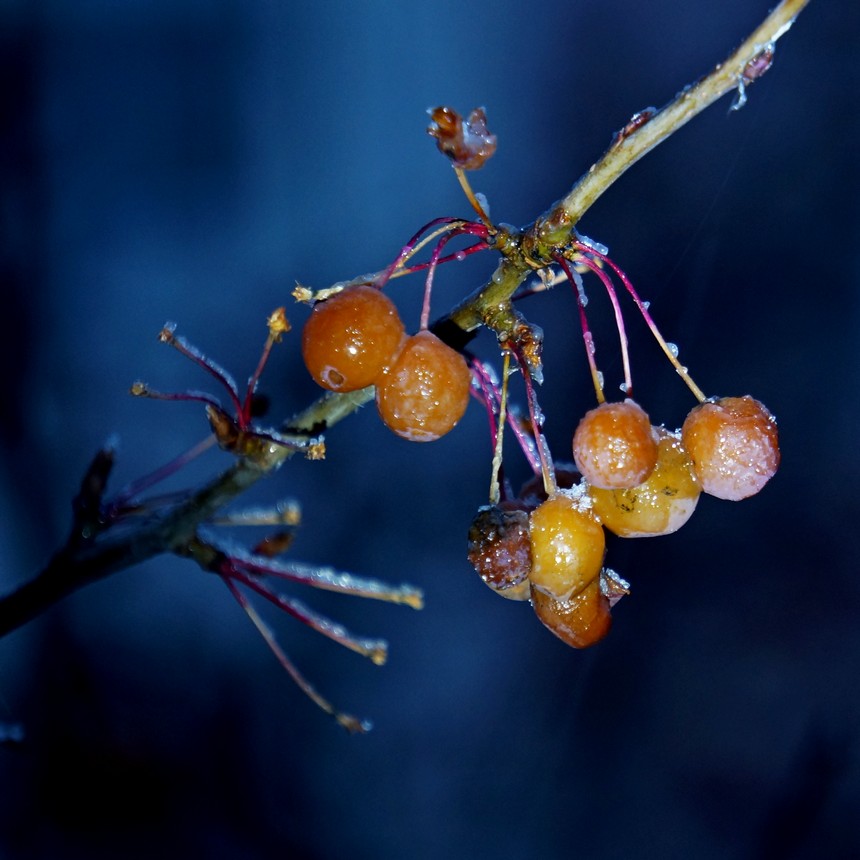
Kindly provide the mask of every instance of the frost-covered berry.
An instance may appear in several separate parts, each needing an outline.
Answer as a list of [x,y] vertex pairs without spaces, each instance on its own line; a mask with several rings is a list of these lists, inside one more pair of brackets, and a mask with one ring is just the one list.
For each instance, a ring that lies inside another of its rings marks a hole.
[[435,440],[450,431],[459,422],[466,410],[470,396],[471,374],[464,357],[426,329],[406,339],[396,360],[377,382],[376,401],[379,413],[386,426],[398,435],[409,440],[423,442]]
[[655,467],[657,459],[657,446],[652,434],[651,423],[647,414],[637,403],[629,399],[622,402],[605,402],[586,413],[579,423],[573,438],[573,452],[575,463],[585,479],[593,486],[608,489],[623,489],[639,485],[648,477]]
[[696,474],[704,492],[719,498],[729,500],[740,500],[758,493],[776,472],[780,461],[777,426],[775,418],[763,404],[749,396],[724,398],[705,402],[697,406],[689,413],[682,427],[683,444],[691,456]]

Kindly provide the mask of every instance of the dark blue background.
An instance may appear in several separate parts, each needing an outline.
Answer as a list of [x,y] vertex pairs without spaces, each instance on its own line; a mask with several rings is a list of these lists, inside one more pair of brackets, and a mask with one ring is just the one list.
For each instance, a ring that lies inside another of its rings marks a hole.
[[[314,593],[298,595],[357,631],[390,639],[390,663],[378,669],[278,615],[267,615],[296,664],[341,707],[375,720],[369,736],[347,737],[295,689],[222,585],[189,564],[164,557],[91,586],[0,643],[0,722],[25,736],[0,747],[0,857],[155,857],[838,857],[860,852],[855,820],[860,796],[860,595],[857,540],[858,218],[858,7],[816,0],[778,47],[775,66],[751,91],[748,106],[730,115],[726,98],[633,168],[587,215],[580,227],[610,247],[707,393],[758,395],[779,417],[784,459],[780,474],[760,496],[738,505],[705,498],[684,531],[659,541],[612,542],[608,562],[634,583],[607,640],[591,652],[573,652],[541,628],[527,606],[499,600],[472,574],[463,552],[468,522],[487,494],[490,460],[485,418],[474,405],[458,430],[434,445],[414,446],[391,437],[369,409],[331,431],[326,462],[292,462],[252,494],[254,503],[296,496],[306,512],[294,557],[422,586],[428,602],[423,612]],[[635,111],[664,101],[728,53],[762,18],[768,5],[740,0],[490,3],[56,2],[6,2],[0,12],[3,366],[0,481],[0,588],[9,589],[35,571],[66,537],[71,496],[92,453],[113,432],[121,438],[115,488],[174,456],[206,432],[199,407],[133,400],[126,389],[138,377],[166,390],[208,386],[210,380],[154,338],[166,319],[243,380],[255,364],[269,311],[283,303],[297,324],[305,314],[288,297],[296,279],[319,287],[385,265],[417,227],[438,215],[470,213],[449,168],[424,132],[430,105],[486,106],[500,150],[475,180],[499,222],[526,223],[567,190]],[[525,307],[547,334],[544,404],[551,449],[565,460],[574,423],[592,402],[573,299],[563,288]],[[692,399],[631,314],[637,398],[658,422],[679,426]],[[263,382],[279,421],[314,398],[292,335],[275,355]],[[440,313],[490,274],[494,262],[482,256],[439,273],[434,306]],[[603,327],[593,286],[599,354],[611,386],[620,380],[612,330]],[[391,287],[406,319],[416,327],[422,282],[410,278]],[[203,479],[227,462],[213,454],[171,487]]]

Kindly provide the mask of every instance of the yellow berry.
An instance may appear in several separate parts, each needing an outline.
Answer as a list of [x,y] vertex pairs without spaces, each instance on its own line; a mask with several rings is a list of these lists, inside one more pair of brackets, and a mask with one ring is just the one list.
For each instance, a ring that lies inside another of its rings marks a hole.
[[549,498],[532,511],[530,518],[530,533],[532,560],[530,579],[533,588],[563,602],[578,593],[590,582],[598,577],[603,561],[605,546],[604,530],[587,510],[583,510],[578,502],[566,495],[559,494]]
[[690,458],[683,446],[678,432],[672,434],[664,428],[654,428],[658,449],[657,465],[649,477],[641,484],[632,488],[611,490],[593,487],[588,489],[592,500],[592,510],[605,527],[620,537],[640,537],[666,535],[678,530],[689,519],[696,507],[701,489]]

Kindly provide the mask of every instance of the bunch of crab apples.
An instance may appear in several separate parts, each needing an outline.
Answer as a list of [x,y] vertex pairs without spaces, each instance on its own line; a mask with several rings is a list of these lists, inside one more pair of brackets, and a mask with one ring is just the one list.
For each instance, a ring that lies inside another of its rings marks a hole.
[[780,459],[776,421],[764,405],[749,396],[706,400],[693,408],[678,432],[652,426],[647,413],[633,400],[601,404],[583,416],[573,436],[573,455],[581,480],[572,487],[559,489],[537,503],[511,502],[480,509],[469,533],[469,558],[484,581],[501,596],[531,601],[538,618],[557,636],[577,649],[597,643],[610,629],[612,603],[626,591],[626,583],[604,565],[605,529],[624,538],[659,536],[677,531],[692,515],[701,492],[726,500],[742,500],[760,491],[777,470]]
[[420,442],[433,441],[450,431],[459,421],[468,406],[471,374],[465,358],[426,329],[408,337],[394,302],[373,285],[349,286],[315,305],[303,329],[302,350],[305,364],[313,379],[322,387],[332,392],[352,392],[374,384],[377,409],[384,424],[401,438]]

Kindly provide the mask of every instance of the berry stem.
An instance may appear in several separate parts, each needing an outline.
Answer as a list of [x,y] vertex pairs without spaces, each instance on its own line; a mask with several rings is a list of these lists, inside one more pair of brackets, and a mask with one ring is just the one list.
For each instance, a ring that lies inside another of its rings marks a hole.
[[287,320],[284,307],[280,307],[267,319],[268,334],[258,365],[248,382],[244,402],[240,411],[236,416],[241,430],[246,430],[250,426],[251,418],[252,401],[260,378],[264,370],[274,345],[280,342],[284,333],[289,330],[290,326]]
[[237,416],[241,414],[241,405],[237,386],[232,376],[225,370],[194,347],[183,338],[175,335],[175,326],[169,324],[164,326],[159,335],[160,341],[177,349],[180,353],[211,374],[227,391],[231,402],[236,412]]
[[540,464],[540,468],[545,490],[548,496],[554,495],[557,490],[553,461],[545,438],[542,431],[543,421],[543,414],[538,403],[534,384],[527,361],[515,344],[509,342],[505,346],[514,353],[522,374],[525,387],[531,428],[535,443]]
[[387,643],[383,640],[357,637],[350,633],[341,625],[311,610],[298,600],[273,592],[261,582],[252,576],[242,573],[227,562],[229,570],[223,574],[245,585],[294,618],[332,641],[369,659],[376,665],[383,665],[387,659]]
[[[648,308],[639,296],[632,283],[622,269],[607,256],[591,246],[575,243],[574,247],[585,254],[594,256],[606,263],[612,269],[622,282],[635,303],[643,318],[663,351],[679,375],[699,402],[703,402],[708,398],[691,378],[686,367],[682,366],[675,353],[669,346],[657,327]],[[592,269],[597,272],[599,268]]]
[[426,331],[429,325],[432,288],[436,269],[440,259],[441,252],[445,245],[453,238],[465,232],[458,228],[454,228],[446,235],[441,238],[434,248],[428,266],[427,275],[425,281],[425,288],[419,327],[419,331]]
[[318,566],[297,562],[283,563],[270,558],[263,561],[232,551],[231,556],[233,565],[239,570],[257,576],[272,576],[323,590],[399,604],[404,604],[416,609],[423,608],[423,595],[421,590],[407,585],[394,587],[375,579],[356,576],[352,574],[338,571],[326,566]]
[[588,267],[600,279],[606,290],[613,308],[616,326],[618,332],[624,372],[624,389],[626,396],[632,398],[633,387],[627,337],[623,317],[615,288],[606,272],[586,255],[580,258],[584,265]]
[[350,733],[364,733],[370,730],[371,724],[367,721],[339,711],[312,686],[298,670],[280,646],[271,630],[230,577],[221,576],[233,596],[247,615],[279,662],[296,684],[318,707],[331,716]]
[[[402,267],[403,263],[416,253],[435,237],[450,231],[460,225],[466,223],[462,219],[450,216],[446,216],[434,219],[425,225],[411,237],[391,264],[374,278],[375,285],[380,289],[394,276],[396,271]],[[420,239],[424,233],[440,224],[444,225],[423,239]]]
[[557,261],[577,293],[578,310],[586,353],[597,401],[601,403],[605,402],[602,379],[596,363],[596,348],[585,310],[586,298],[583,285],[580,277],[572,272],[566,261],[560,254],[556,256]]
[[501,495],[499,476],[501,471],[503,458],[503,444],[505,423],[507,419],[507,406],[508,384],[510,369],[510,352],[506,350],[503,356],[502,377],[499,404],[498,423],[496,432],[492,464],[489,500],[491,504],[499,504]]
[[106,518],[111,519],[116,517],[120,510],[148,489],[176,473],[183,467],[209,449],[214,446],[216,440],[214,434],[209,434],[204,438],[186,451],[152,472],[130,483],[111,500],[106,512]]
[[495,228],[490,220],[488,215],[475,194],[463,168],[454,166],[454,170],[460,185],[469,202],[483,223],[491,233],[495,233]]

